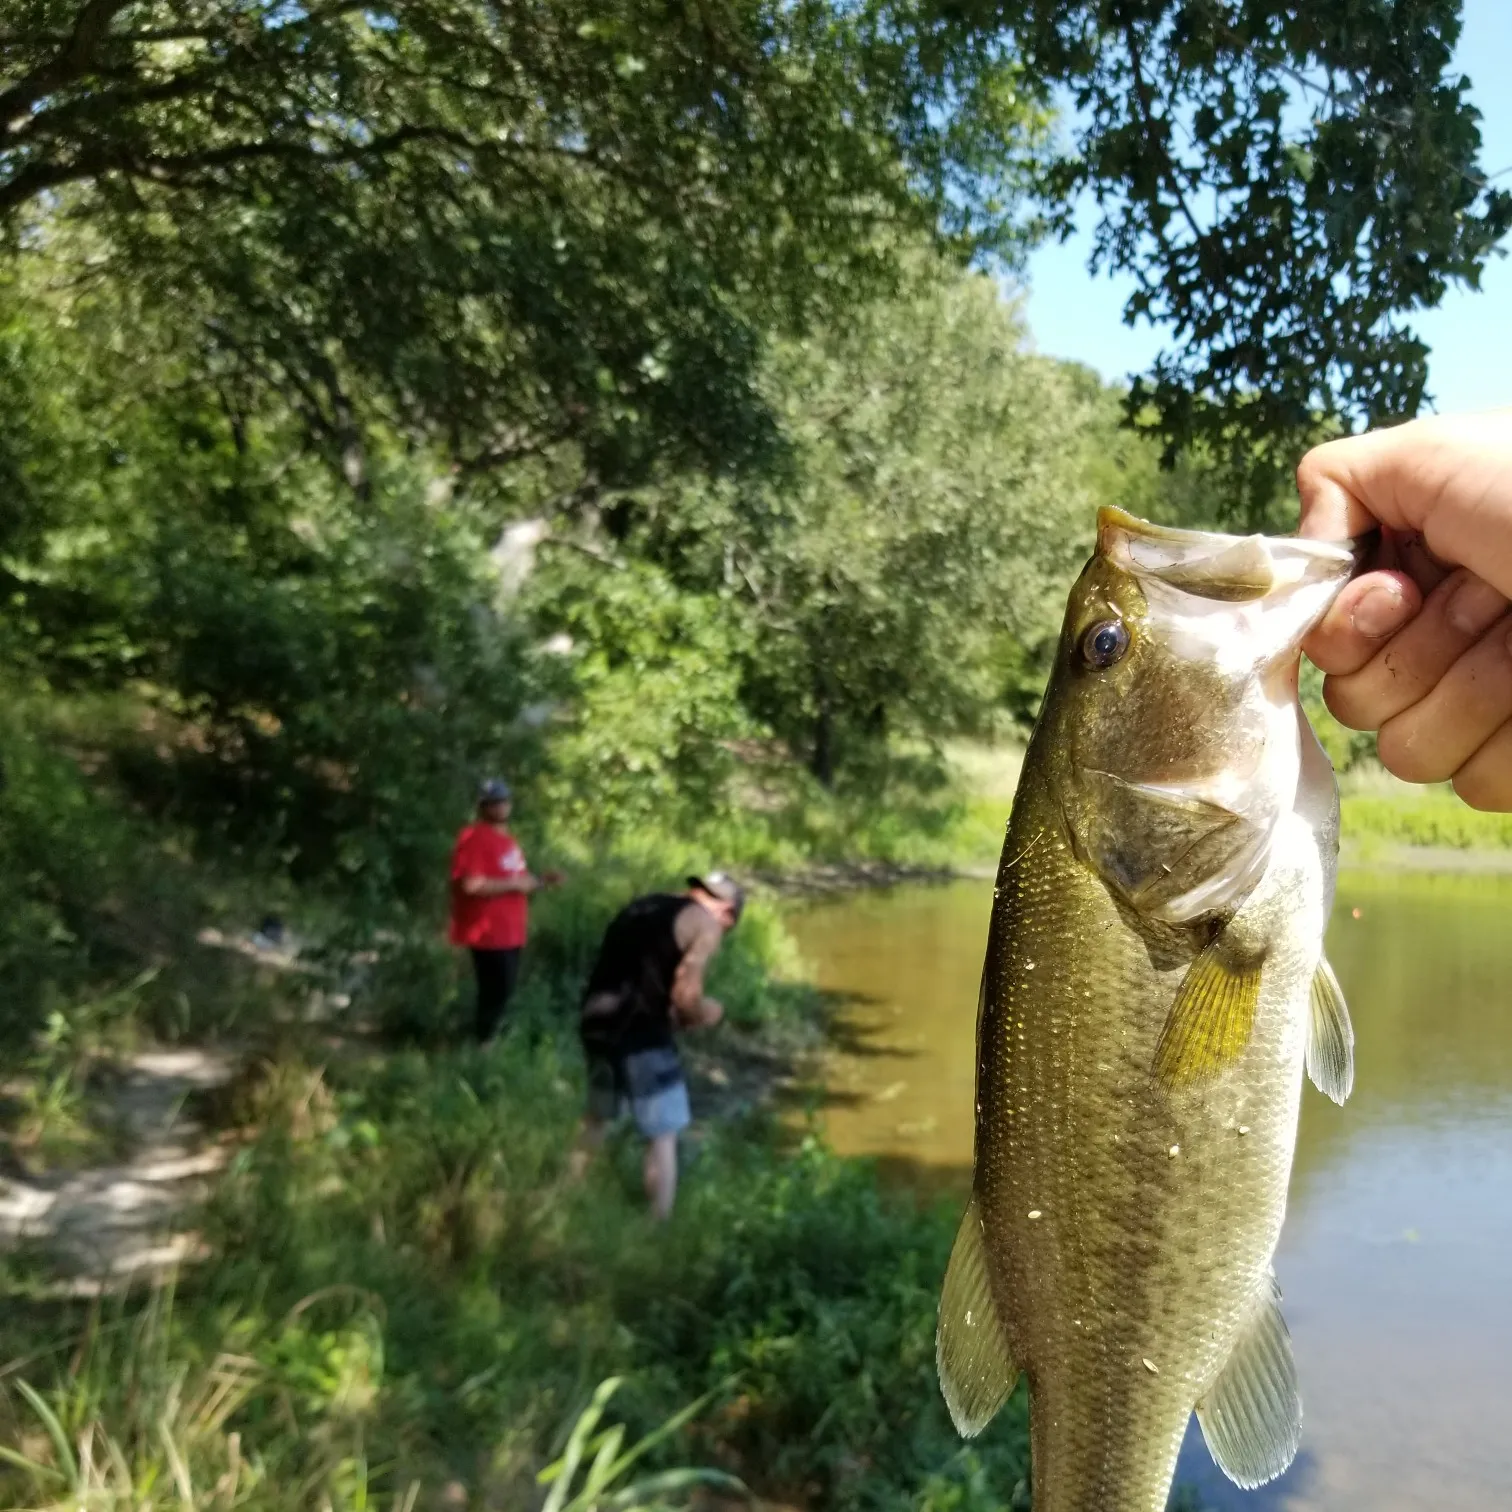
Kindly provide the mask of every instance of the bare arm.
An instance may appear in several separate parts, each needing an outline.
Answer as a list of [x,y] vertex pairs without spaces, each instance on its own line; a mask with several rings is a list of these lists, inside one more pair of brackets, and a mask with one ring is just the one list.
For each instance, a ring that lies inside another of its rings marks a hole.
[[675,973],[670,995],[673,1018],[678,1027],[685,1029],[714,1026],[722,1020],[724,1010],[719,1002],[704,995],[704,976],[709,962],[718,949],[722,939],[722,931],[711,922],[711,927],[701,927],[683,956]]
[[486,898],[516,893],[533,893],[542,885],[541,881],[527,871],[507,878],[492,878],[479,875],[466,876],[458,880],[457,889],[466,896]]

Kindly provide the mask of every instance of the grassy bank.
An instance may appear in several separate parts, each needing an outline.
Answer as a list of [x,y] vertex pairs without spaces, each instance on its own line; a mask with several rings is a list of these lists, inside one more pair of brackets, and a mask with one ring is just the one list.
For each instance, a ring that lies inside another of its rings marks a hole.
[[1470,809],[1449,788],[1436,788],[1411,792],[1346,792],[1341,799],[1343,840],[1361,861],[1385,861],[1394,846],[1465,852],[1512,850],[1512,814],[1488,813]]
[[1361,761],[1341,776],[1342,858],[1346,864],[1381,869],[1405,867],[1434,870],[1501,870],[1512,864],[1512,815],[1477,811],[1467,806],[1447,783],[1425,787],[1399,781],[1372,761]]
[[[1012,1412],[980,1451],[964,1450],[950,1429],[933,1382],[933,1311],[954,1217],[887,1199],[866,1167],[837,1159],[760,1110],[704,1126],[672,1224],[659,1231],[644,1216],[633,1147],[617,1146],[581,1186],[567,1181],[565,1161],[581,1099],[581,1068],[560,1014],[594,900],[568,894],[543,915],[518,1029],[496,1053],[398,1047],[393,1040],[303,1031],[287,994],[222,1114],[241,1145],[200,1222],[211,1258],[181,1276],[176,1287],[87,1304],[54,1296],[42,1256],[10,1260],[4,1274],[3,1328],[8,1358],[0,1391],[0,1493],[8,1506],[219,1507],[533,1506],[542,1494],[535,1481],[602,1380],[623,1377],[607,1420],[625,1424],[627,1446],[702,1399],[689,1424],[649,1448],[635,1474],[693,1465],[734,1472],[775,1502],[842,1508],[999,1506],[1024,1473],[1023,1414]],[[812,996],[780,976],[785,945],[775,922],[759,910],[715,981],[732,1011],[727,1037],[799,1044],[814,1022]],[[396,1017],[396,1000],[417,991],[415,942],[377,967],[353,1014]]]
[[[528,1508],[552,1494],[537,1478],[570,1450],[572,1429],[606,1381],[620,1379],[595,1432],[622,1426],[618,1453],[645,1444],[612,1489],[689,1467],[735,1475],[779,1506],[963,1509],[1001,1507],[1025,1476],[1024,1413],[1016,1404],[980,1447],[961,1446],[934,1385],[933,1312],[956,1215],[885,1194],[867,1165],[836,1159],[806,1129],[801,1105],[779,1117],[767,1093],[821,1033],[822,1011],[774,911],[758,899],[718,960],[712,984],[730,1019],[699,1046],[701,1121],[673,1223],[657,1230],[646,1219],[633,1140],[615,1146],[580,1185],[567,1180],[567,1156],[582,1100],[582,1068],[570,1024],[580,984],[608,913],[639,887],[668,885],[711,856],[751,870],[857,857],[902,867],[950,862],[987,808],[947,785],[916,781],[891,809],[825,794],[673,843],[657,836],[604,856],[556,839],[574,881],[538,903],[513,1034],[491,1055],[460,1047],[472,989],[434,918],[362,913],[336,897],[215,856],[123,800],[93,752],[11,726],[0,732],[8,783],[0,887],[6,890],[7,1066],[0,1120],[8,1169],[43,1176],[119,1155],[109,1101],[120,1056],[160,1040],[218,1041],[239,1051],[243,1074],[198,1110],[232,1157],[195,1222],[205,1255],[174,1281],[93,1300],[75,1295],[44,1244],[0,1259],[0,1504],[17,1507],[321,1509]],[[246,931],[271,906],[308,942],[298,970],[280,970],[214,943]],[[587,1463],[557,1479],[580,1492]]]

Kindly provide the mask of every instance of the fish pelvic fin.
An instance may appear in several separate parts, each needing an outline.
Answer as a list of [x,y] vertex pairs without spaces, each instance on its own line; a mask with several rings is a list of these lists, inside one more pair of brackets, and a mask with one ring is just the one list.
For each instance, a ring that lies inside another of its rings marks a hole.
[[1279,1307],[1280,1295],[1272,1275],[1261,1290],[1254,1309],[1218,1379],[1196,1411],[1212,1459],[1232,1482],[1250,1490],[1274,1480],[1292,1464],[1300,1442],[1302,1409],[1289,1333]]
[[1262,952],[1245,949],[1227,925],[1193,961],[1178,989],[1155,1052],[1154,1071],[1162,1084],[1169,1089],[1193,1085],[1210,1079],[1238,1060],[1251,1039],[1259,997],[1263,960]]
[[974,1196],[965,1211],[952,1251],[942,1291],[937,1328],[937,1367],[942,1391],[956,1429],[965,1438],[975,1437],[985,1428],[1014,1389],[1019,1371],[1013,1363],[992,1293],[979,1208]]
[[1313,978],[1310,993],[1310,1016],[1306,1055],[1306,1072],[1319,1090],[1340,1106],[1349,1098],[1354,1078],[1354,1033],[1341,988],[1328,961],[1322,957]]

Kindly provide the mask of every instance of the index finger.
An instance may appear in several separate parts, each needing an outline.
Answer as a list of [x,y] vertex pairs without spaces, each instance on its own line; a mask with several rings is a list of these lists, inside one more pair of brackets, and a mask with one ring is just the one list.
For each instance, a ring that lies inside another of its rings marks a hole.
[[1345,437],[1315,447],[1305,455],[1296,473],[1301,506],[1300,535],[1314,539],[1349,540],[1383,524],[1399,528],[1417,528],[1422,522],[1412,516],[1426,513],[1427,500],[1416,501],[1407,473],[1420,464],[1429,422],[1416,423]]
[[1304,538],[1334,541],[1347,541],[1364,534],[1378,524],[1377,519],[1350,485],[1348,459],[1326,454],[1341,443],[1329,443],[1308,453],[1298,467],[1297,484],[1301,502],[1299,533]]
[[1418,533],[1442,562],[1469,566],[1507,592],[1512,586],[1512,408],[1462,415],[1434,416],[1325,443],[1305,455],[1296,475],[1302,503],[1302,534],[1316,538],[1347,539],[1378,522],[1395,530]]

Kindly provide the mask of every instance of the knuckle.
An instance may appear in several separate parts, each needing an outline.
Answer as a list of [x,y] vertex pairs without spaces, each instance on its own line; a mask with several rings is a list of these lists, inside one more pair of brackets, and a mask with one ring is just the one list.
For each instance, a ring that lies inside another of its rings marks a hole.
[[1381,725],[1378,737],[1378,751],[1382,764],[1395,775],[1409,782],[1430,783],[1448,780],[1454,774],[1456,763],[1454,755],[1440,746],[1424,732],[1420,721],[1412,717],[1412,710]]
[[1295,476],[1298,488],[1305,502],[1323,472],[1323,462],[1316,447],[1304,455],[1297,467]]
[[1330,713],[1340,724],[1351,730],[1365,731],[1379,728],[1381,718],[1372,716],[1368,692],[1351,678],[1334,676],[1325,679],[1323,687],[1323,700]]

